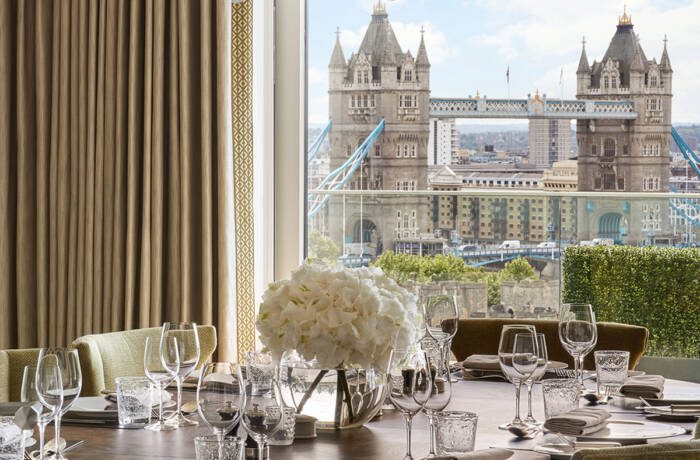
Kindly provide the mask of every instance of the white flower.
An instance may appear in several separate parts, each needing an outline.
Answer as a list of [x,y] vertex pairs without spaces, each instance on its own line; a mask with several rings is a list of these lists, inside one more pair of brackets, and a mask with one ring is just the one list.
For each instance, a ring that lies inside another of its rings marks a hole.
[[415,297],[377,268],[343,269],[310,264],[304,264],[292,273],[291,279],[272,283],[264,295],[256,323],[261,342],[278,360],[285,351],[294,349],[307,360],[316,359],[321,367],[328,368],[343,366],[383,370],[387,368],[390,354],[394,347],[404,347],[418,342],[421,320],[417,310]]

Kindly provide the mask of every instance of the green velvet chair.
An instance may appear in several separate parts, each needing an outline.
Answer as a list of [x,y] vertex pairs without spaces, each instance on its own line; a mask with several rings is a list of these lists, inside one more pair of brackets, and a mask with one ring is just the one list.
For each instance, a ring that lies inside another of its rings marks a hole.
[[[78,349],[83,375],[83,386],[81,396],[95,396],[105,389],[111,390],[115,389],[115,378],[123,376],[135,376],[144,375],[143,360],[146,337],[160,338],[161,327],[148,328],[83,336],[75,340],[71,345]],[[209,361],[216,348],[217,342],[216,329],[212,326],[198,326],[201,353],[197,368]]]
[[[494,318],[472,318],[460,320],[457,333],[452,342],[451,349],[456,358],[460,361],[473,354],[496,355],[502,327],[507,324],[523,324],[534,325],[537,331],[545,334],[549,359],[568,363],[573,367],[573,361],[571,357],[561,345],[558,334],[558,321],[552,320],[512,319]],[[630,369],[634,369],[646,351],[649,333],[645,327],[613,323],[600,322],[597,324],[598,338],[595,350],[626,350],[630,352]],[[584,368],[589,369],[595,369],[592,351],[585,357]]]
[[601,449],[583,449],[577,452],[572,456],[572,460],[606,460],[610,459],[621,460],[683,460],[700,459],[700,440],[695,439],[687,441],[670,442]]
[[0,350],[0,402],[13,402],[20,401],[20,396],[24,367],[28,365],[36,365],[40,349],[16,349]]

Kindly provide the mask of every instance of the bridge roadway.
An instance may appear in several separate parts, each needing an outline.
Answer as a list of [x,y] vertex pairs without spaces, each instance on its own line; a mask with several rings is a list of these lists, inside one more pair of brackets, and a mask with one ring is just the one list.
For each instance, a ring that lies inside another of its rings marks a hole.
[[505,118],[512,119],[535,118],[568,119],[636,119],[638,115],[635,109],[634,102],[630,100],[613,101],[595,100],[577,100],[543,99],[537,97],[525,99],[497,99],[475,98],[430,98],[429,114],[430,118]]
[[548,257],[552,259],[559,258],[561,252],[564,248],[555,247],[553,248],[545,248],[534,246],[522,246],[519,248],[504,249],[496,248],[476,250],[462,251],[461,256],[465,260],[470,259],[499,258],[502,260],[519,256],[531,256]]

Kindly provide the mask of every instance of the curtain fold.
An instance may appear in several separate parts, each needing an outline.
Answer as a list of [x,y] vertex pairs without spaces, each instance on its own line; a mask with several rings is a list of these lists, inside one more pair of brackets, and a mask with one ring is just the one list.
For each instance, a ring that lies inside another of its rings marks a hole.
[[225,344],[232,332],[226,318],[234,317],[229,297],[226,223],[232,206],[224,181],[232,152],[226,130],[230,129],[231,113],[221,75],[229,75],[229,30],[230,4],[225,0],[192,1],[145,0],[7,0],[0,3],[0,128],[0,335],[0,348],[64,345],[80,335],[156,325],[168,320],[187,320],[216,325]]

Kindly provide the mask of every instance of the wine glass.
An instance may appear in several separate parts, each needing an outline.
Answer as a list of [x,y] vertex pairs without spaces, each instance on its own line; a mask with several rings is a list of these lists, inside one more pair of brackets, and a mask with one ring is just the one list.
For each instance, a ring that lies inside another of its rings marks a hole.
[[26,366],[24,370],[20,398],[22,402],[31,403],[31,407],[37,414],[37,423],[39,430],[39,459],[44,460],[45,428],[56,416],[60,409],[63,402],[63,387],[60,370],[54,355],[49,355],[37,363],[37,366]]
[[[532,356],[526,356],[527,352],[526,343],[530,342],[529,351],[531,355],[534,349],[536,357],[537,344],[536,346],[536,331],[534,326],[528,325],[505,325],[502,329],[499,344],[498,354],[500,367],[504,375],[514,384],[515,388],[516,411],[514,419],[508,424],[498,427],[506,430],[510,425],[522,426],[523,422],[520,417],[520,392],[522,384],[532,373],[536,366],[536,362],[530,363]],[[522,339],[517,339],[518,334],[524,335]],[[516,349],[516,344],[520,347]]]
[[394,349],[391,354],[388,374],[390,387],[389,397],[391,402],[403,415],[405,419],[407,449],[403,460],[412,460],[411,447],[411,432],[413,416],[423,408],[431,395],[433,387],[430,378],[430,370],[428,360],[425,352],[417,348],[411,349]]
[[425,351],[429,367],[432,386],[432,390],[428,399],[423,408],[428,418],[429,425],[430,447],[430,451],[426,459],[437,456],[435,449],[435,416],[436,412],[441,411],[448,405],[451,399],[452,391],[449,366],[448,362],[444,358],[442,351],[435,341],[432,338],[426,337],[421,340],[421,347]]
[[223,441],[226,434],[231,431],[238,422],[241,415],[241,407],[244,407],[245,393],[240,368],[237,364],[220,362],[207,364],[202,370],[198,381],[196,401],[199,415],[212,429],[219,441],[219,458],[223,458]]
[[532,414],[532,390],[533,384],[541,379],[544,375],[546,371],[548,360],[548,356],[546,344],[546,336],[542,333],[537,333],[536,337],[537,343],[537,355],[538,359],[536,369],[525,382],[528,394],[528,414],[525,419],[525,423],[534,424],[538,423]]
[[272,376],[257,375],[253,381],[248,374],[243,381],[245,386],[244,407],[242,418],[242,423],[248,433],[258,444],[259,459],[263,460],[264,453],[268,438],[280,428],[283,418],[283,411],[279,395],[276,390],[277,386],[273,372]]
[[55,356],[48,361],[54,361],[60,370],[63,393],[63,397],[61,403],[61,409],[56,413],[54,429],[56,446],[56,451],[52,460],[66,460],[62,453],[63,449],[60,434],[60,426],[62,417],[72,406],[80,394],[82,386],[82,376],[80,363],[77,349],[69,348],[42,348],[39,353],[38,362],[40,366],[46,357]]
[[584,358],[595,346],[597,342],[597,331],[595,315],[590,304],[563,304],[560,313],[560,319],[558,327],[560,341],[568,353],[573,357],[576,375],[579,381],[580,388],[583,388],[583,366]]
[[194,370],[200,358],[200,344],[198,335],[197,324],[189,322],[165,322],[162,327],[161,339],[173,337],[177,340],[179,359],[180,359],[179,370],[175,378],[177,386],[177,407],[176,412],[167,419],[166,422],[178,427],[185,426],[197,426],[198,422],[185,417],[181,412],[182,390],[182,385],[184,381]]
[[422,306],[426,328],[428,333],[438,344],[443,355],[443,359],[448,360],[449,352],[449,344],[457,332],[459,318],[459,314],[454,295],[440,294],[426,296]]
[[147,337],[145,342],[144,361],[144,371],[146,376],[154,385],[158,393],[159,403],[159,413],[157,421],[146,426],[145,429],[153,431],[166,431],[176,429],[177,426],[166,424],[163,418],[163,408],[162,393],[169,383],[172,382],[179,369],[179,362],[177,340],[173,337],[162,339],[151,337]]

